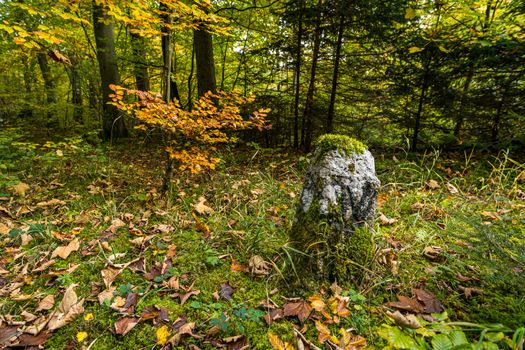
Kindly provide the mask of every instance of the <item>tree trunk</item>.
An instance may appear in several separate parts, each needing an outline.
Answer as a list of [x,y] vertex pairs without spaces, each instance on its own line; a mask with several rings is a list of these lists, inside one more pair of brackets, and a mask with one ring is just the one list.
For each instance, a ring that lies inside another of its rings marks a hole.
[[39,52],[37,55],[37,59],[42,75],[44,82],[44,87],[46,95],[46,102],[48,111],[47,113],[48,123],[53,115],[52,109],[58,100],[56,92],[56,86],[55,81],[52,75],[47,59],[47,55],[43,52]]
[[70,69],[70,74],[72,94],[72,102],[74,110],[73,113],[73,120],[81,124],[83,123],[83,100],[81,86],[81,77],[78,70],[78,65],[76,62],[72,62]]
[[322,0],[319,0],[318,5],[314,36],[314,42],[312,58],[312,62],[310,76],[310,80],[306,98],[305,107],[303,118],[305,122],[304,150],[308,152],[310,151],[312,142],[313,122],[313,109],[317,66],[319,55],[321,36],[321,16]]
[[299,112],[300,90],[300,81],[302,50],[301,51],[303,30],[302,25],[302,0],[299,0],[299,9],[298,28],[297,35],[296,50],[295,79],[294,83],[295,87],[294,110],[294,124],[293,129],[294,139],[293,144],[295,148],[299,148]]
[[131,33],[132,43],[132,47],[134,59],[134,72],[137,90],[146,91],[150,91],[150,82],[148,70],[146,63],[145,41],[143,37],[135,33]]
[[456,118],[456,123],[454,129],[454,136],[458,139],[461,135],[461,131],[464,121],[464,116],[466,101],[467,94],[471,84],[474,73],[474,68],[473,63],[469,63],[469,67],[466,79],[464,83],[463,88],[461,92],[459,102],[459,106]]
[[343,38],[344,26],[344,16],[342,13],[340,16],[340,21],[338,31],[338,35],[337,39],[335,55],[334,60],[334,68],[333,72],[331,93],[327,119],[326,132],[331,134],[333,131],[333,121],[334,117],[335,103],[338,81],[339,66],[341,55],[342,42]]
[[206,92],[211,91],[212,93],[216,93],[216,85],[215,68],[212,41],[212,36],[209,32],[202,28],[194,31],[194,42],[196,59],[197,75],[197,85],[199,97],[204,95]]
[[163,34],[161,39],[163,62],[163,97],[169,104],[175,97],[180,102],[180,98],[176,82],[172,78],[172,58],[173,54],[172,45],[172,34],[170,26],[173,22],[173,16],[171,15],[171,11],[165,4],[161,2],[160,9],[162,13],[161,18],[166,25],[163,26],[161,30]]
[[110,101],[109,95],[113,92],[109,87],[110,84],[119,85],[120,80],[116,58],[116,54],[114,42],[114,37],[112,21],[112,17],[106,13],[103,5],[99,5],[96,0],[93,0],[93,19],[94,33],[97,50],[97,57],[100,73],[102,90],[103,112],[102,122],[104,139],[127,137],[128,133],[124,120],[120,117],[118,109],[114,106],[107,103]]

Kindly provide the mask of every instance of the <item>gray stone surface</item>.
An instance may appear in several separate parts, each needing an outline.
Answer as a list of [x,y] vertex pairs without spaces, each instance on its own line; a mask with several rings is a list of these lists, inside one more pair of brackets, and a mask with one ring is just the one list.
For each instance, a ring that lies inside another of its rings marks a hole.
[[311,164],[306,174],[290,237],[298,248],[316,256],[313,268],[318,270],[318,274],[325,276],[332,273],[333,268],[327,268],[328,264],[334,264],[332,252],[343,250],[349,251],[343,247],[350,244],[356,228],[367,225],[373,226],[377,203],[377,196],[380,183],[375,174],[374,158],[369,151],[347,154],[342,150],[337,149],[329,150],[316,150]]

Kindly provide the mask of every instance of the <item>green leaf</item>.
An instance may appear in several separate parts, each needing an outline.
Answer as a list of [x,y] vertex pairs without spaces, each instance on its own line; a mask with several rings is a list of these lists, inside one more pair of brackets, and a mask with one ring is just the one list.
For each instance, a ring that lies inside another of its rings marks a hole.
[[450,333],[448,336],[454,346],[460,346],[458,345],[468,344],[468,341],[464,332],[459,330],[458,330]]
[[500,341],[504,338],[504,334],[501,332],[496,333],[492,332],[490,332],[485,334],[485,339],[490,342],[495,343],[499,342]]
[[439,334],[435,336],[434,336],[431,341],[432,347],[433,350],[450,350],[454,347],[451,340],[450,340],[446,334]]
[[408,335],[404,333],[399,328],[385,325],[383,325],[378,332],[379,336],[386,340],[389,344],[391,346],[397,349],[417,349],[418,346],[414,339]]

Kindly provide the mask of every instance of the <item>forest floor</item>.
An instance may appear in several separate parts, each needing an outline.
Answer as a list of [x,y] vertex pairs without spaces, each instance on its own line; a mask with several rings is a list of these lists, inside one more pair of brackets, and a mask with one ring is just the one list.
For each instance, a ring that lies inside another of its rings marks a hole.
[[474,349],[519,349],[523,344],[525,317],[525,166],[503,152],[498,155],[460,153],[443,155],[433,152],[411,157],[403,153],[383,155],[375,151],[377,173],[382,183],[377,222],[372,234],[377,247],[375,259],[352,284],[304,281],[293,265],[295,251],[287,242],[286,232],[290,228],[308,158],[285,149],[273,150],[254,148],[220,150],[224,163],[213,173],[197,175],[175,173],[167,196],[158,193],[164,167],[164,156],[160,147],[137,142],[93,146],[80,137],[54,137],[47,142],[18,127],[5,127],[0,135],[0,347],[63,349],[151,349],[155,348],[206,349],[332,349],[385,348],[450,349],[458,345]]

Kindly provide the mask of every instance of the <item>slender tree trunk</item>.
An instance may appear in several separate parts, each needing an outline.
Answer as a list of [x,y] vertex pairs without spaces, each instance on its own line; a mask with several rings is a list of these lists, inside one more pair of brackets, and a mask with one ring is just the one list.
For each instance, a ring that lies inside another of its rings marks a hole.
[[193,42],[192,46],[191,59],[190,71],[187,82],[188,92],[188,98],[187,109],[191,111],[193,107],[193,88],[192,84],[194,71],[195,61],[195,45]]
[[215,69],[212,40],[212,36],[209,32],[202,28],[194,31],[194,46],[196,58],[197,74],[197,85],[199,97],[204,95],[206,92],[211,91],[212,93],[216,93],[216,84]]
[[295,71],[294,78],[295,79],[294,84],[295,89],[294,104],[294,115],[293,136],[294,134],[293,146],[298,149],[299,145],[299,112],[300,90],[300,79],[301,67],[302,49],[301,51],[302,43],[303,28],[302,25],[302,0],[299,0],[299,7],[298,28],[297,32],[296,53]]
[[421,91],[419,99],[418,108],[415,118],[415,122],[410,151],[415,152],[417,149],[418,138],[421,126],[421,121],[424,104],[424,99],[425,101],[427,91],[429,87],[430,77],[430,66],[432,58],[430,55],[424,67],[424,74],[423,78]]
[[457,112],[456,121],[454,129],[454,135],[457,139],[461,136],[461,132],[463,125],[465,117],[464,115],[467,97],[468,92],[474,75],[474,68],[473,63],[470,63],[466,78],[460,96],[459,103],[459,107]]
[[44,88],[46,95],[46,102],[48,111],[47,116],[48,122],[50,122],[53,116],[53,112],[52,110],[58,100],[56,92],[56,84],[51,72],[51,70],[48,63],[47,56],[44,52],[39,52],[37,55],[37,59],[42,75],[44,82]]
[[83,99],[81,87],[81,76],[78,70],[78,66],[77,62],[72,62],[70,69],[70,74],[72,94],[72,102],[74,110],[73,113],[73,120],[81,124],[83,123]]
[[132,43],[132,48],[134,59],[134,72],[137,90],[146,91],[150,91],[150,81],[148,69],[146,62],[145,42],[144,38],[139,35],[135,33],[131,33]]
[[112,21],[112,17],[105,11],[104,6],[99,4],[94,0],[93,3],[93,21],[94,33],[97,50],[97,58],[99,65],[102,89],[103,115],[102,122],[104,139],[119,138],[128,136],[128,131],[123,119],[119,114],[118,110],[115,106],[108,104],[110,100],[109,96],[113,91],[109,88],[110,84],[120,85],[120,79],[117,64]]
[[338,35],[336,44],[336,48],[334,60],[334,68],[333,72],[331,93],[327,119],[326,132],[331,134],[333,131],[333,123],[335,107],[335,102],[338,82],[339,70],[339,66],[341,55],[341,51],[343,38],[344,28],[344,21],[345,19],[343,13],[340,16],[340,21],[338,31]]
[[322,0],[319,0],[318,5],[314,36],[314,42],[312,58],[312,62],[310,76],[310,80],[306,98],[304,114],[303,116],[305,123],[304,149],[307,153],[311,150],[313,127],[313,111],[315,87],[317,69],[317,65],[319,57],[320,44],[321,38],[321,18]]

